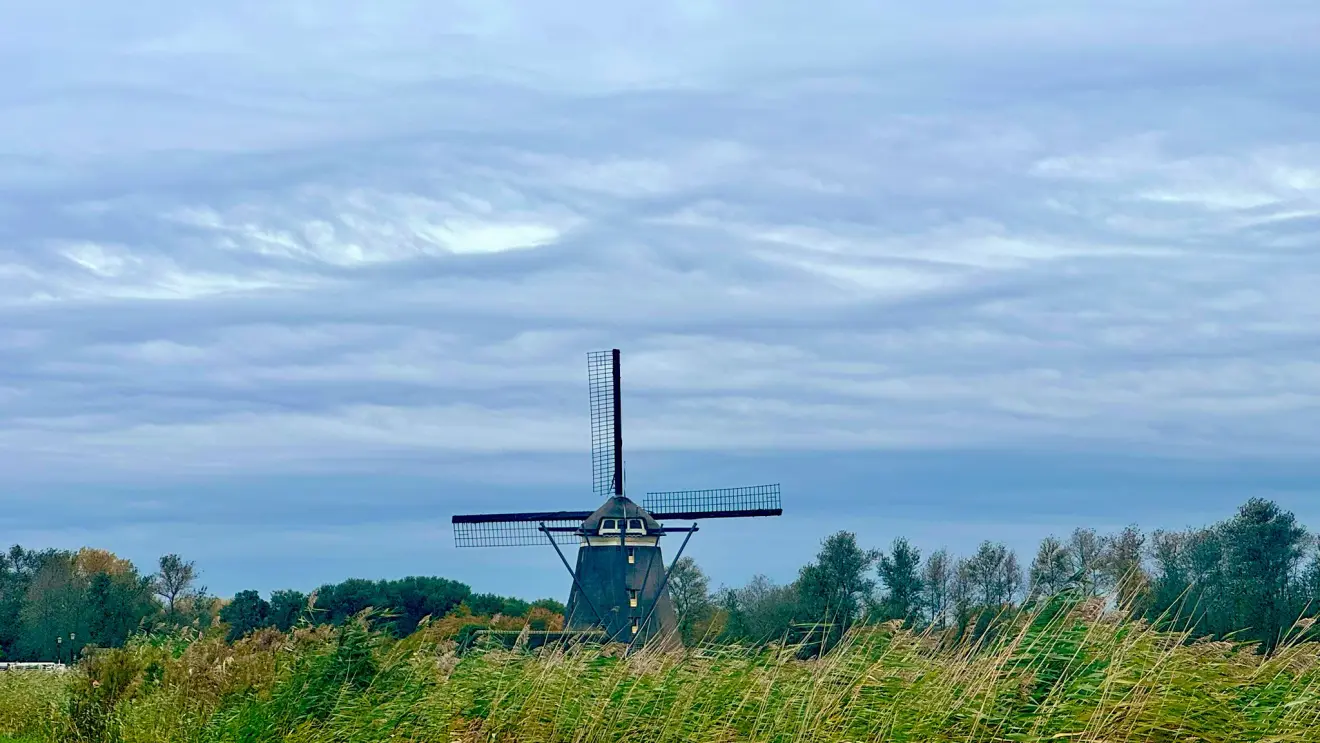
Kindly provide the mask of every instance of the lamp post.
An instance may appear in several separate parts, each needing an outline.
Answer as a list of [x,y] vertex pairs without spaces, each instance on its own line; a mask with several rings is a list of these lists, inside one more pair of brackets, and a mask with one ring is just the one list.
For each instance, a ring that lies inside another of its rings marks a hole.
[[57,636],[56,641],[57,645],[57,649],[56,662],[63,664],[63,652],[62,648],[63,638],[62,636]]
[[75,659],[75,647],[76,633],[71,632],[69,636],[70,642],[70,647],[69,656],[70,660],[69,664],[70,666],[74,665]]

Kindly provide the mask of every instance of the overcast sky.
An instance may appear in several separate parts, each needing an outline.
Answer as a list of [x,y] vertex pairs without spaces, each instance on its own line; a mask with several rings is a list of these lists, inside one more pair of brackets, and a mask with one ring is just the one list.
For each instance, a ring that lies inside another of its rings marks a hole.
[[631,491],[783,482],[784,518],[708,525],[688,548],[721,583],[740,584],[759,571],[786,582],[826,534],[846,527],[874,547],[905,534],[922,547],[968,552],[986,538],[1029,552],[1039,538],[1078,526],[1174,528],[1225,518],[1249,496],[1272,497],[1320,529],[1320,98],[1320,7],[1312,0],[1150,0],[878,3],[738,0],[728,2],[219,0],[210,3],[0,0],[0,542],[38,547],[98,545],[145,564],[172,550],[197,561],[211,590],[302,588],[350,577],[455,576],[482,590],[565,598],[569,581],[549,549],[456,550],[447,525],[455,510],[591,509],[586,352],[623,348],[625,437]]

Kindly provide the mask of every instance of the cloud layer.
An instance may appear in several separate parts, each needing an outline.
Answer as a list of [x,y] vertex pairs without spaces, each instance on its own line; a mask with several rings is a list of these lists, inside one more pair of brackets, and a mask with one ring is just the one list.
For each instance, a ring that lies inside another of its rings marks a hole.
[[[929,2],[918,12],[844,3],[574,3],[571,8],[526,2],[216,3],[203,10],[146,0],[102,9],[0,1],[0,280],[0,469],[14,482],[115,484],[274,475],[415,474],[507,483],[510,463],[586,452],[585,351],[624,348],[628,445],[636,462],[663,452],[1028,451],[1303,461],[1320,443],[1320,299],[1320,82],[1320,12],[1306,2],[1012,3]],[[564,482],[560,465],[532,465],[515,480]]]

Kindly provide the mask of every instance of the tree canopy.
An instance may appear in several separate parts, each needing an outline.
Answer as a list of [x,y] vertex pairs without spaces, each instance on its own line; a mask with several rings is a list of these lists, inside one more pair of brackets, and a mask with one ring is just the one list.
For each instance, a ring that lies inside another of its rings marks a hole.
[[[1109,605],[1162,626],[1187,631],[1195,638],[1247,638],[1267,651],[1292,634],[1300,618],[1320,616],[1320,555],[1315,538],[1291,514],[1270,501],[1253,497],[1221,523],[1178,531],[1144,532],[1133,525],[1105,535],[1087,527],[1044,538],[1025,569],[1006,544],[988,538],[966,557],[938,548],[925,555],[904,537],[891,538],[887,551],[865,547],[856,533],[841,531],[823,539],[816,555],[785,585],[759,574],[742,586],[711,588],[710,579],[691,556],[678,560],[668,581],[684,640],[759,643],[786,639],[797,628],[830,625],[832,637],[857,622],[889,620],[978,636],[993,630],[994,619],[1063,593],[1104,599]],[[402,637],[414,631],[425,616],[464,624],[484,616],[520,627],[519,619],[540,628],[562,626],[563,604],[555,599],[528,600],[472,591],[468,585],[447,578],[416,576],[390,580],[349,579],[310,590],[278,590],[266,597],[247,589],[224,601],[200,586],[201,572],[194,563],[174,553],[160,558],[155,574],[143,574],[132,563],[100,548],[33,550],[15,546],[0,555],[0,658],[11,660],[68,660],[88,646],[118,646],[136,633],[208,628],[219,621],[230,640],[268,626],[285,632],[302,623],[339,625],[366,609],[374,608],[377,626]]]

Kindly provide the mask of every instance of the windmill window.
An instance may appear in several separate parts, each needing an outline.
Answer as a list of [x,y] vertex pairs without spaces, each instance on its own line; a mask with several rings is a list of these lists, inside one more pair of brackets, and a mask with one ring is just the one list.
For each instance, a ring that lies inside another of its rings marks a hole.
[[633,617],[631,620],[631,630],[632,634],[637,634],[639,630],[640,620],[638,617]]
[[616,534],[620,532],[620,527],[617,519],[602,519],[600,527],[600,534],[614,533]]
[[630,533],[640,533],[645,534],[646,532],[642,519],[627,519],[627,531]]
[[627,559],[629,564],[635,564],[635,548],[628,548]]
[[637,589],[629,589],[629,603],[630,607],[637,607],[638,603],[638,593],[639,593]]

